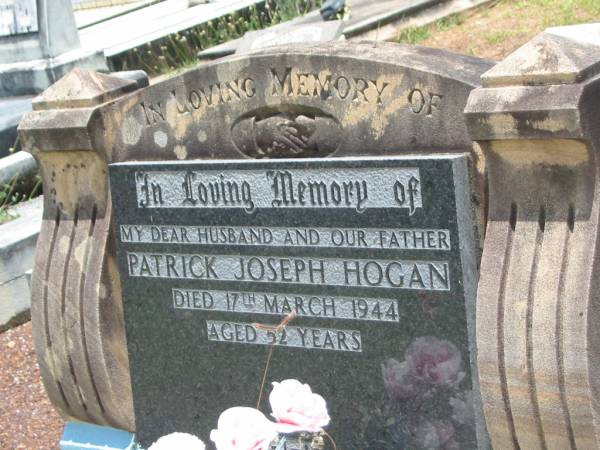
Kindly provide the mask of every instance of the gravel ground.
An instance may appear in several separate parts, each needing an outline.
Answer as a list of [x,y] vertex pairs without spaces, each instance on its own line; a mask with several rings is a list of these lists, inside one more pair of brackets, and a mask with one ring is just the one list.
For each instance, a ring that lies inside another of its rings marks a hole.
[[50,403],[42,383],[33,346],[30,321],[20,326],[0,334],[0,450],[57,450],[64,425],[64,421],[54,409]]

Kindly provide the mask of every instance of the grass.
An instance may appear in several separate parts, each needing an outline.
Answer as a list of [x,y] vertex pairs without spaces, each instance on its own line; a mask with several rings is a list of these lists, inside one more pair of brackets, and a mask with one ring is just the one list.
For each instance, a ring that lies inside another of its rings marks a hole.
[[8,183],[0,186],[0,224],[7,222],[17,217],[9,213],[9,207],[24,201],[30,200],[40,194],[42,182],[41,178],[38,174],[33,181],[33,187],[31,187],[32,183],[31,180],[24,180],[17,172]]
[[1,225],[9,221],[14,219],[15,217],[8,213],[8,212],[6,209],[0,208],[0,225]]
[[438,31],[446,31],[456,26],[461,25],[465,22],[465,16],[462,14],[454,14],[447,17],[441,19],[436,22],[435,26]]
[[496,45],[504,41],[508,38],[514,35],[514,32],[510,30],[504,30],[485,34],[484,37],[485,41],[490,45]]
[[125,53],[112,58],[110,62],[113,70],[125,70],[142,69],[152,75],[156,75],[192,66],[198,63],[197,53],[200,51],[243,36],[246,32],[263,29],[305,14],[320,7],[325,0],[265,0],[248,8],[169,36],[160,40],[149,43]]
[[468,12],[447,17],[427,26],[402,30],[396,40],[400,42],[430,46],[497,60],[502,59],[548,27],[600,21],[600,0],[495,0]]
[[409,44],[418,44],[426,40],[430,35],[430,31],[428,27],[410,27],[401,31],[397,41]]
[[410,44],[418,44],[428,39],[431,35],[433,33],[441,31],[446,31],[463,24],[465,20],[465,16],[461,14],[454,14],[436,21],[432,26],[412,27],[406,28],[399,33],[397,40],[399,42]]

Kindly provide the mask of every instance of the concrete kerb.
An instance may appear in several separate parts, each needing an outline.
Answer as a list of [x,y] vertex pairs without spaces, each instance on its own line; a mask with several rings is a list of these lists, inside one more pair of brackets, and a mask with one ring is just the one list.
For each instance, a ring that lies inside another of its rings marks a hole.
[[14,206],[10,211],[16,218],[0,226],[0,332],[24,322],[29,319],[30,301],[29,274],[33,265],[33,258],[38,235],[40,231],[43,207],[43,199],[41,196],[33,200]]
[[10,150],[15,144],[17,137],[17,127],[24,113],[32,110],[32,96],[22,96],[20,97],[0,97],[0,158],[10,155]]
[[408,15],[414,14],[421,10],[443,3],[439,0],[414,0],[405,5],[403,5],[399,8],[392,9],[381,14],[371,16],[348,26],[344,30],[344,35],[348,38],[359,35],[378,27]]
[[[401,30],[412,27],[424,26],[449,16],[467,11],[489,2],[492,0],[449,0],[444,2],[434,1],[420,1],[398,9],[391,10],[382,15],[376,15],[353,24],[347,24],[342,33],[344,38],[354,40],[366,40],[383,41],[395,39]],[[198,57],[202,59],[214,59],[234,54],[243,38],[238,38],[198,52]],[[318,23],[322,21],[318,11],[314,11],[306,15],[285,23],[291,25],[310,23]],[[284,25],[282,24],[264,29],[267,30]]]
[[354,36],[350,37],[351,40],[363,40],[386,41],[392,40],[398,37],[400,31],[410,28],[417,27],[426,26],[446,17],[465,12],[490,2],[492,0],[450,0],[445,2],[424,8],[414,12],[414,14],[402,17],[379,27],[374,27]]
[[37,174],[38,170],[36,162],[32,155],[26,152],[17,152],[6,157],[0,158],[0,187],[11,183],[17,175],[19,177],[32,178]]

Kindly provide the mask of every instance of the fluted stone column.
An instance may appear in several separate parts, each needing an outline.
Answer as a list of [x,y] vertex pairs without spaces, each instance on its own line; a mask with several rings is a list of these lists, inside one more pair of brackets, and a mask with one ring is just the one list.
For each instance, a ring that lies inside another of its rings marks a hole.
[[97,123],[97,107],[109,107],[116,99],[139,87],[140,82],[76,69],[34,100],[34,111],[26,115],[20,125],[20,136],[24,146],[38,161],[44,184],[44,209],[42,227],[38,242],[31,285],[32,291],[31,309],[34,343],[44,384],[52,402],[63,415],[90,422],[133,430],[133,412],[120,292],[116,285],[113,241],[110,235],[111,212],[106,157],[97,145],[105,139],[103,126]]
[[483,87],[473,90],[465,111],[470,135],[481,147],[485,156],[489,183],[489,212],[477,300],[477,327],[478,361],[485,415],[493,446],[497,449],[600,449],[599,423],[600,375],[600,254],[598,232],[600,197],[600,77],[600,24],[549,29],[515,52],[482,76]]

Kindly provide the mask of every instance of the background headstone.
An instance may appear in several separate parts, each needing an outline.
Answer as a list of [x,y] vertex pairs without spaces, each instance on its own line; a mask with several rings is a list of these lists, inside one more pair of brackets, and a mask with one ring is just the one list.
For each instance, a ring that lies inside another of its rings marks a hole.
[[[35,102],[33,112],[26,115],[19,130],[23,145],[37,157],[44,178],[45,212],[32,282],[34,334],[43,379],[53,403],[66,414],[84,420],[133,429],[132,397],[123,322],[122,291],[115,251],[116,235],[111,229],[113,211],[107,176],[107,164],[129,161],[156,161],[250,159],[254,158],[384,156],[446,153],[469,154],[477,161],[462,115],[469,92],[478,85],[480,74],[492,67],[488,61],[426,48],[387,44],[339,42],[274,48],[214,62],[140,90],[111,77],[79,71],[61,80]],[[477,211],[483,210],[483,185],[473,193]],[[289,133],[303,136],[302,145],[290,145]]]
[[343,21],[334,21],[322,22],[299,25],[282,24],[265,30],[257,31],[250,31],[245,34],[237,48],[236,53],[242,53],[271,46],[282,45],[287,45],[297,43],[308,43],[334,41],[339,39],[342,33],[343,27]]
[[598,241],[598,156],[600,137],[598,125],[600,85],[597,75],[600,62],[600,24],[548,29],[482,76],[484,87],[472,91],[466,111],[470,133],[485,153],[489,182],[489,215],[478,290],[477,337],[481,383],[486,419],[493,447],[502,449],[595,448],[600,447],[598,407],[600,382],[599,288]]
[[99,8],[115,6],[138,2],[139,0],[71,0],[72,6],[73,4],[73,9],[78,10],[84,9]]
[[36,0],[5,0],[0,6],[0,37],[33,32],[38,31],[38,26],[37,7]]
[[24,112],[31,110],[31,98],[45,89],[75,67],[97,70],[108,70],[102,51],[81,50],[79,38],[70,0],[7,0],[0,3],[0,157],[6,156],[15,143],[17,125]]
[[[82,50],[70,0],[34,1],[11,0],[8,4],[1,7],[2,21],[8,25],[0,25],[4,29],[12,29],[13,25],[7,23],[13,11],[12,22],[22,23],[23,20],[34,20],[37,28],[33,30],[33,24],[29,33],[0,32],[0,97],[39,93],[76,66],[98,70],[107,68],[102,52]],[[24,9],[28,11],[27,19],[15,13]],[[36,9],[38,13],[29,14],[30,8]]]

